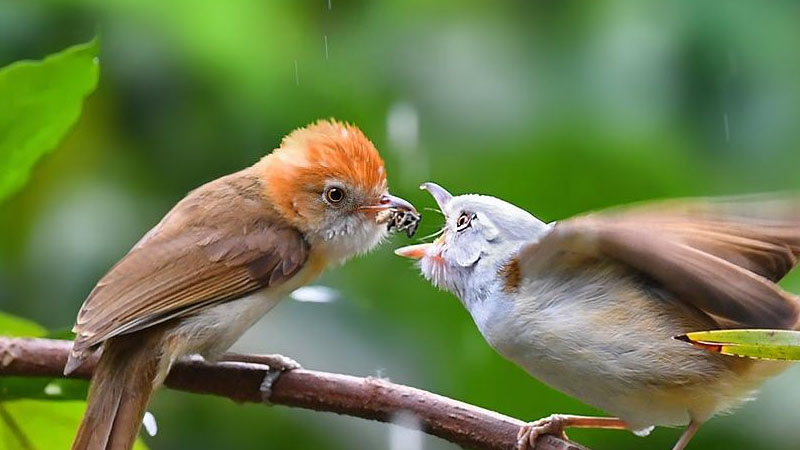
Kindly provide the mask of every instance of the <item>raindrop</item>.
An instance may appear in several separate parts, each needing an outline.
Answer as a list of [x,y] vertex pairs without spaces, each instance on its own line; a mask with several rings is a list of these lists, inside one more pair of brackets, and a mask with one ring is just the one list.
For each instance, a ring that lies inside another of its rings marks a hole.
[[329,57],[328,42],[328,38],[326,34],[324,37],[324,41],[325,55],[326,61]]
[[726,142],[730,142],[730,138],[729,121],[728,114],[727,112],[723,114],[724,130],[725,138]]
[[405,102],[399,102],[392,105],[387,115],[387,129],[389,141],[400,150],[408,153],[414,151],[418,147],[419,131],[419,117],[416,109],[412,104]]
[[331,10],[332,8],[331,0],[329,0],[327,1],[328,9]]
[[399,154],[400,170],[400,175],[404,183],[409,184],[428,177],[428,160],[419,147],[420,124],[419,115],[415,106],[408,102],[401,101],[392,105],[388,111],[386,118],[387,138],[390,144],[390,148]]
[[151,437],[156,435],[158,431],[158,428],[155,417],[151,412],[147,411],[143,418],[143,425],[146,431]]
[[295,58],[294,62],[295,78],[296,85],[299,86],[299,75],[298,62]]
[[44,391],[45,394],[51,396],[57,396],[61,395],[63,391],[62,390],[61,386],[55,383],[56,382],[51,382],[45,386]]
[[728,54],[728,58],[730,73],[735,74],[738,72],[738,66],[736,56],[733,51],[729,51]]
[[410,412],[406,411],[401,411],[394,415],[391,422],[393,424],[389,428],[389,450],[423,450],[423,436],[421,432],[421,423],[417,416]]
[[335,289],[329,287],[317,285],[312,285],[310,286],[305,286],[297,289],[290,294],[290,297],[295,300],[300,302],[321,303],[330,303],[335,301],[341,297],[340,293]]

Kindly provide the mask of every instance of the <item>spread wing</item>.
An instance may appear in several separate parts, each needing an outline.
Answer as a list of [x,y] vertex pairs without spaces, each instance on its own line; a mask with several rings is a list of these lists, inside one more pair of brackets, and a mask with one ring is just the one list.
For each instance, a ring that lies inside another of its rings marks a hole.
[[143,329],[171,319],[188,315],[207,305],[232,300],[262,288],[279,284],[290,278],[301,269],[308,256],[308,245],[299,231],[281,222],[263,198],[260,180],[244,171],[212,182],[192,192],[174,207],[162,221],[153,229],[99,281],[82,306],[74,330],[78,334],[72,351],[79,359],[82,352],[99,344],[110,337]]
[[693,305],[725,324],[761,328],[793,328],[798,322],[800,306],[796,297],[780,289],[775,283],[786,275],[797,263],[800,256],[800,202],[787,198],[759,198],[683,201],[666,202],[644,207],[635,207],[579,216],[556,224],[542,239],[523,248],[518,256],[519,268],[523,275],[533,276],[560,264],[575,264],[580,258],[564,258],[570,254],[593,258],[609,258],[627,265],[648,276],[670,292],[679,301]]

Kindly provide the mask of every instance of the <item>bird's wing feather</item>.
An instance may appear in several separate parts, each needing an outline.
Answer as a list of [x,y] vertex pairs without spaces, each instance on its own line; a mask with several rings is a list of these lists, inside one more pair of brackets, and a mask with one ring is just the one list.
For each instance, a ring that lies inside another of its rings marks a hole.
[[74,348],[76,353],[92,347],[113,336],[138,330],[178,317],[183,317],[206,305],[236,299],[261,288],[278,285],[290,278],[302,268],[308,256],[308,245],[299,231],[281,221],[262,197],[261,183],[256,176],[240,173],[216,180],[192,192],[183,200],[98,282],[80,310],[74,330],[78,335]]
[[608,258],[630,266],[658,282],[679,301],[685,302],[727,323],[750,327],[789,328],[796,325],[800,311],[797,298],[781,289],[774,283],[786,275],[797,263],[800,256],[800,203],[790,198],[767,198],[677,201],[584,215],[557,223],[550,232],[537,242],[525,246],[517,257],[522,276],[534,276],[565,261],[572,263],[581,259],[562,257],[570,254],[596,258]]

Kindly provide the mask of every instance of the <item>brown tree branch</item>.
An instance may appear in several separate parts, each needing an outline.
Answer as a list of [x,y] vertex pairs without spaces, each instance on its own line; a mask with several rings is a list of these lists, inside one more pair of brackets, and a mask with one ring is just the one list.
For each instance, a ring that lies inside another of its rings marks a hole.
[[[523,422],[494,412],[414,388],[395,384],[376,378],[364,378],[300,369],[284,372],[273,385],[269,402],[276,404],[337,413],[389,423],[398,412],[407,412],[417,417],[424,432],[465,447],[480,450],[510,450],[515,448],[516,435]],[[165,383],[167,387],[189,392],[222,396],[238,402],[262,402],[260,386],[269,370],[264,364],[237,362],[221,362],[213,364],[202,361],[182,361],[175,364]],[[70,341],[0,337],[0,376],[64,377],[62,373],[71,345]],[[536,450],[588,450],[578,444],[547,434],[537,441]],[[89,379],[96,363],[96,359],[91,359],[69,377]]]

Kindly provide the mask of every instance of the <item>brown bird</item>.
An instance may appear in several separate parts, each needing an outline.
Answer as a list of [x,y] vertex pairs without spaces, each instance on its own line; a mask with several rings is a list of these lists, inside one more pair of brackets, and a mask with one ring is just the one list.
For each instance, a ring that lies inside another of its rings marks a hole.
[[216,360],[253,324],[293,290],[309,282],[329,266],[339,264],[378,245],[387,233],[388,211],[417,214],[411,204],[388,193],[385,166],[374,146],[357,127],[333,121],[320,121],[286,136],[279,147],[254,165],[208,183],[189,193],[98,282],[80,309],[74,331],[77,335],[64,373],[73,371],[96,349],[103,348],[88,395],[88,407],[73,444],[73,450],[131,449],[153,390],[162,383],[174,362],[184,355],[199,354],[208,360]]
[[643,436],[655,426],[689,425],[674,449],[683,450],[699,427],[715,414],[731,410],[750,397],[763,381],[787,367],[787,363],[744,359],[708,352],[672,338],[693,331],[732,328],[798,329],[800,302],[796,296],[782,290],[776,283],[796,265],[800,256],[800,200],[788,198],[706,199],[662,202],[589,214],[548,224],[515,206],[494,197],[475,195],[452,196],[439,186],[425,183],[447,219],[442,236],[434,242],[397,249],[398,255],[419,259],[424,277],[459,297],[488,343],[504,356],[553,387],[616,416],[607,418],[555,415],[532,423],[521,430],[518,446],[521,450],[534,445],[538,434],[561,433],[564,427],[625,428]]

